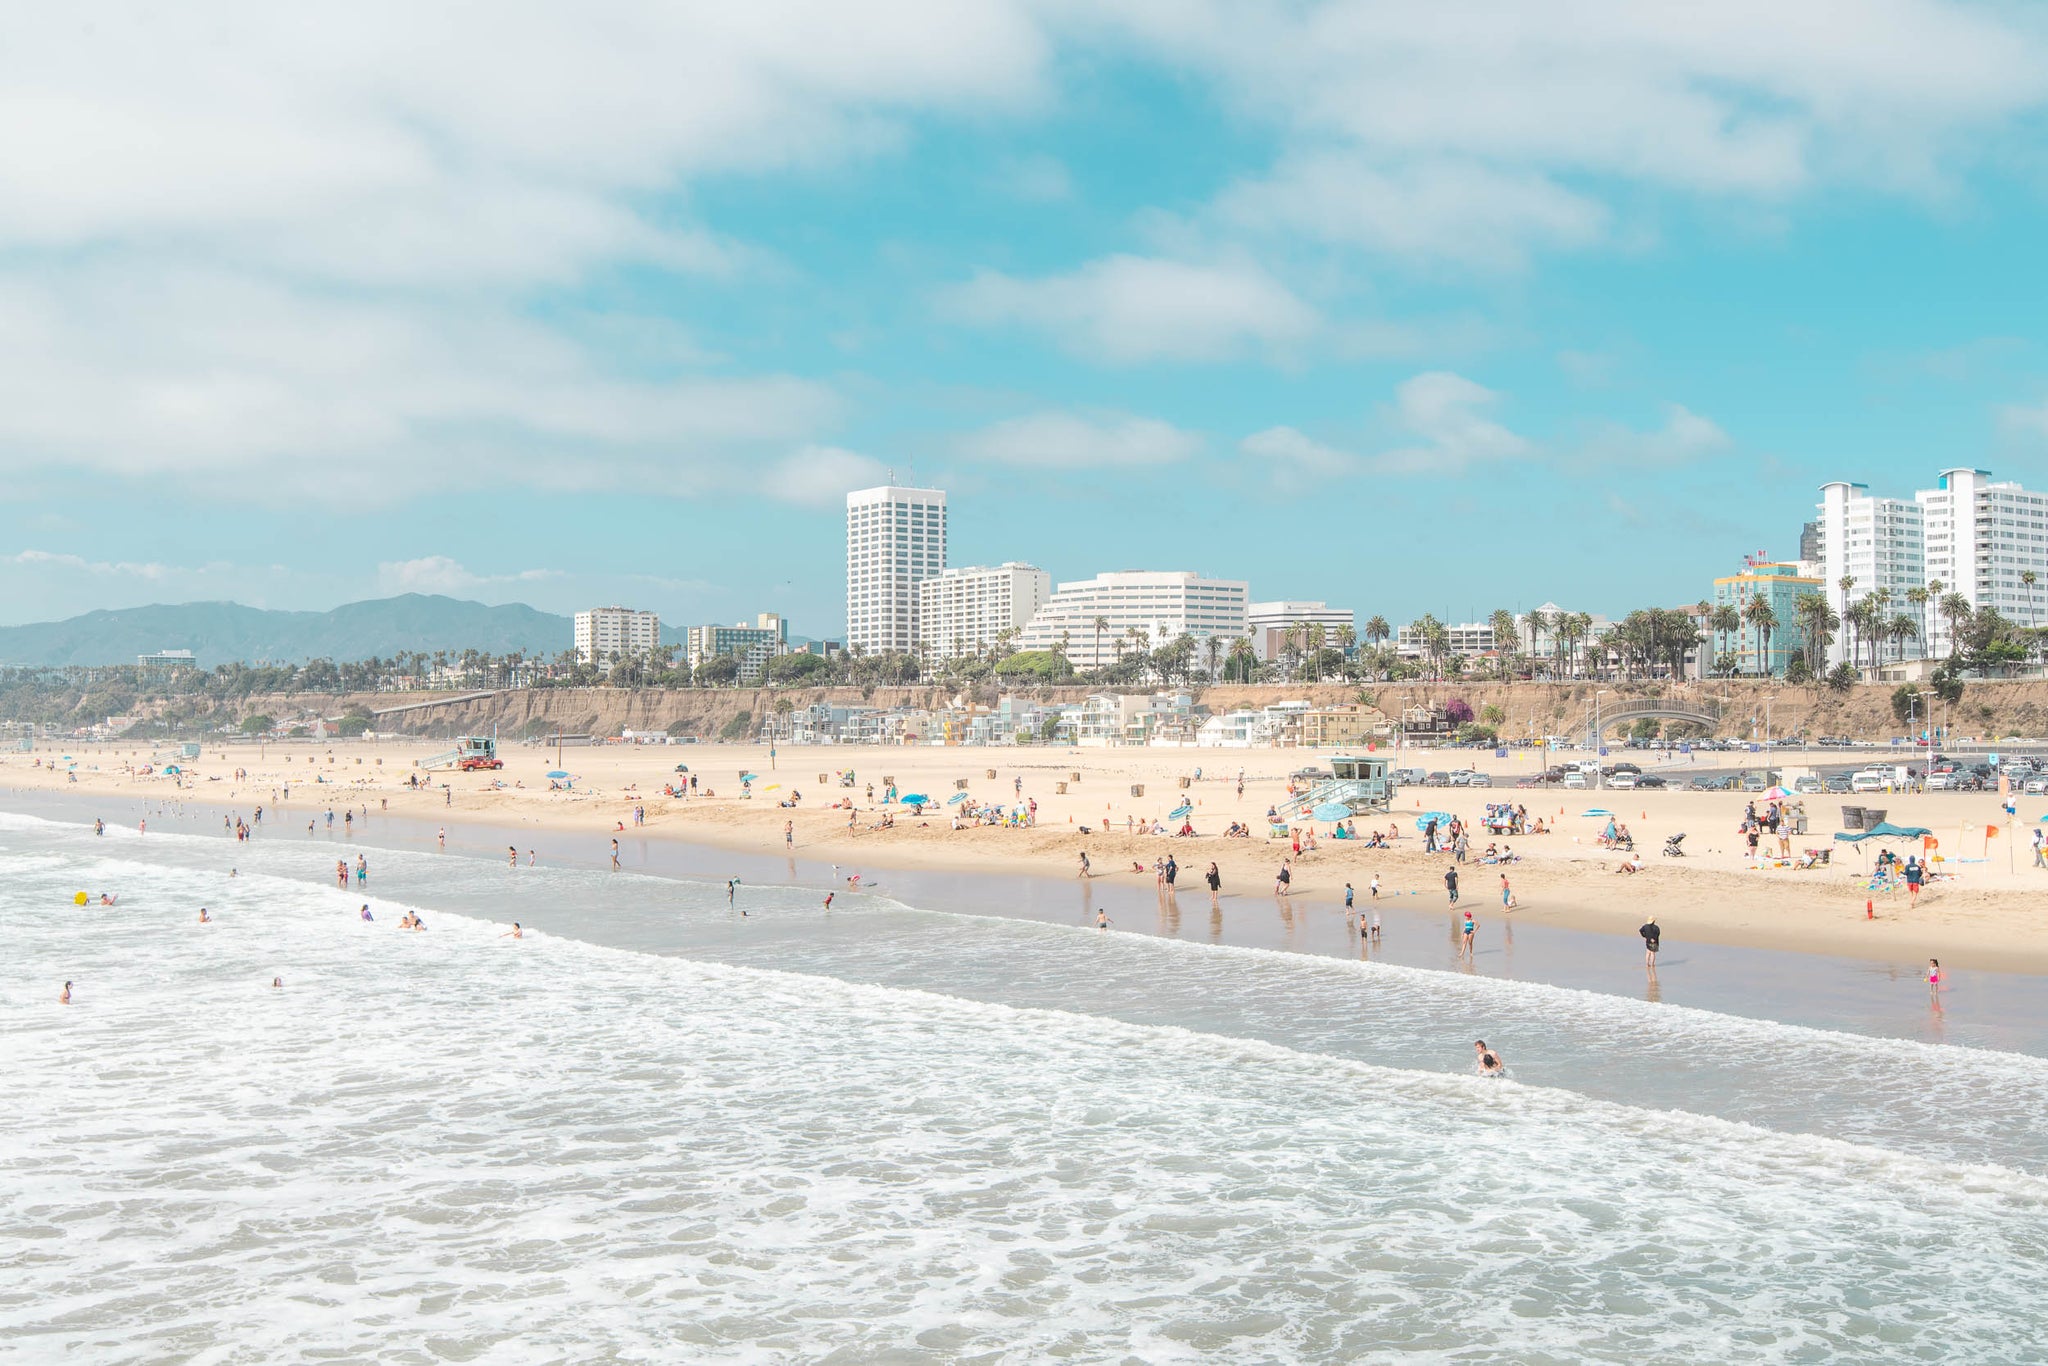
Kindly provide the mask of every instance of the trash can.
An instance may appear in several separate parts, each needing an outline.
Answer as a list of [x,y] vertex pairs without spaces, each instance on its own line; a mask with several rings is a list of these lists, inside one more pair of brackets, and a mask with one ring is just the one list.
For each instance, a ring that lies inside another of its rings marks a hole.
[[966,791],[970,782],[966,779],[962,778],[955,780],[954,786],[957,791]]
[[1801,836],[1809,834],[1809,819],[1803,812],[1793,819],[1792,833]]
[[1130,795],[1134,797],[1143,798],[1145,791],[1144,784],[1135,784],[1130,787]]
[[1888,814],[1888,809],[1865,809],[1863,829],[1872,829],[1884,822]]
[[997,775],[997,771],[994,769],[988,769],[986,772],[986,778],[993,781]]
[[1074,771],[1070,773],[1070,781],[1075,782],[1079,782],[1083,775],[1078,771]]
[[1058,781],[1056,784],[1056,792],[1059,794],[1066,794],[1068,789],[1068,783],[1065,781]]
[[1845,831],[1857,831],[1864,828],[1865,809],[1860,806],[1853,806],[1845,805],[1841,808],[1842,818],[1842,826]]
[[1185,790],[1190,789],[1191,785],[1191,778],[1184,776],[1178,779],[1178,784],[1179,788]]

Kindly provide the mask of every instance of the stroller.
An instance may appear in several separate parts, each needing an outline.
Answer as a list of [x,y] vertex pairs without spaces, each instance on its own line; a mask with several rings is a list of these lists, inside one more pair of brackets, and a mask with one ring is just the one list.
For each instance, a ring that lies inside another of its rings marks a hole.
[[1685,853],[1681,845],[1686,837],[1683,831],[1666,837],[1662,852],[1665,857],[1686,857]]

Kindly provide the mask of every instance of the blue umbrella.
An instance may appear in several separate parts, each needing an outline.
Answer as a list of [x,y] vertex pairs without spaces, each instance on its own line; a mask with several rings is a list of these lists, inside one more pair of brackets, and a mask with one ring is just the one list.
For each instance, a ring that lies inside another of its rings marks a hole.
[[1611,811],[1603,808],[1592,808],[1582,812],[1582,817],[1589,817],[1593,818],[1606,817],[1611,817],[1615,814]]
[[968,800],[969,794],[963,791],[952,794],[947,800],[947,804],[951,805],[955,805]]
[[751,782],[759,776],[750,772],[744,772],[740,774],[740,781],[745,782]]
[[900,803],[906,805],[920,805],[929,804],[930,800],[926,795],[913,793],[902,795],[899,799]]
[[1169,819],[1184,819],[1192,814],[1194,809],[1191,804],[1183,802],[1169,813]]
[[1423,813],[1416,818],[1416,827],[1419,831],[1426,830],[1429,823],[1433,820],[1441,826],[1449,823],[1453,818],[1450,813],[1441,811],[1432,811]]
[[560,770],[554,770],[548,772],[545,776],[552,780],[557,780],[566,779],[571,776],[568,772]]
[[1316,806],[1310,814],[1313,820],[1329,822],[1343,821],[1352,817],[1354,813],[1345,804],[1337,802],[1328,802]]

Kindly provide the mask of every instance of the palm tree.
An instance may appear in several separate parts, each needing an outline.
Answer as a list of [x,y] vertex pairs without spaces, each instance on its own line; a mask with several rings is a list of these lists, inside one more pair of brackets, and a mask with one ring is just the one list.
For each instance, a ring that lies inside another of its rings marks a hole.
[[2036,614],[2034,604],[2034,589],[2038,579],[2036,571],[2030,569],[2021,571],[2017,578],[2026,591],[2025,595],[2026,601],[2029,627],[2036,625]]
[[1108,630],[1110,624],[1106,616],[1098,615],[1093,620],[1092,625],[1096,638],[1095,650],[1093,660],[1094,667],[1098,668],[1102,667],[1101,652],[1101,641],[1103,633]]
[[1308,659],[1311,681],[1318,681],[1320,677],[1320,656],[1326,645],[1327,639],[1327,629],[1321,622],[1311,621],[1303,621],[1302,628],[1304,647]]
[[1527,634],[1528,651],[1532,657],[1540,657],[1541,636],[1552,629],[1551,615],[1539,609],[1535,609],[1525,614],[1523,620]]
[[1376,614],[1369,619],[1364,628],[1364,635],[1368,642],[1376,646],[1382,644],[1392,636],[1393,632],[1384,617]]
[[1709,624],[1716,635],[1715,654],[1734,653],[1723,638],[1735,635],[1741,629],[1742,615],[1732,602],[1724,602],[1715,606],[1709,615]]
[[1520,655],[1521,636],[1519,623],[1513,612],[1503,608],[1490,613],[1489,620],[1495,643],[1497,667],[1504,678],[1512,672],[1511,661]]
[[1938,605],[1942,616],[1946,618],[1949,643],[1949,657],[1952,662],[1956,657],[1960,646],[1959,627],[1969,621],[1972,615],[1972,608],[1968,599],[1961,592],[1951,592],[1941,598]]
[[[1887,626],[1886,633],[1894,643],[1901,646],[1918,636],[1919,629],[1913,617],[1902,613],[1893,616]],[[1897,658],[1904,659],[1904,653],[1902,649]]]
[[1334,634],[1339,649],[1345,657],[1345,676],[1350,677],[1350,666],[1358,638],[1355,628],[1347,623],[1339,626]]
[[1935,617],[1922,622],[1922,638],[1931,650],[1934,645],[1934,626],[1938,620],[1941,601],[1946,585],[1938,578],[1928,579],[1926,586],[1926,603],[1935,613]]
[[1760,594],[1751,598],[1742,611],[1742,618],[1758,632],[1760,665],[1757,671],[1761,676],[1773,673],[1770,657],[1770,637],[1780,623],[1766,596]]
[[1212,682],[1217,678],[1219,662],[1223,649],[1222,637],[1211,635],[1206,638],[1204,645],[1208,676]]

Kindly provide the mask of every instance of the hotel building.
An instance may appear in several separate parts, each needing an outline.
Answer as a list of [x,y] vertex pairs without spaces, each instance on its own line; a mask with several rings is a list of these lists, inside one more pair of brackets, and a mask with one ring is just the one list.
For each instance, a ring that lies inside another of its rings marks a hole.
[[[1821,487],[1819,542],[1822,586],[1832,608],[1842,615],[1871,592],[1889,590],[1895,611],[1907,611],[1907,592],[1924,585],[1926,578],[1925,514],[1918,500],[1873,497],[1866,485],[1837,480]],[[1838,630],[1826,656],[1831,666],[1846,661],[1852,633]],[[1851,581],[1846,593],[1841,585],[1845,577]]]
[[613,606],[579,611],[574,615],[574,645],[579,656],[585,663],[604,664],[625,656],[642,654],[658,646],[660,633],[658,613]]
[[1022,630],[1051,597],[1050,573],[1025,563],[1008,562],[998,566],[943,569],[937,576],[924,579],[918,586],[919,600],[918,615],[920,644],[927,658],[942,659],[983,654],[993,647],[999,634]]
[[[1248,593],[1247,582],[1205,579],[1191,572],[1117,571],[1087,580],[1063,583],[1027,625],[1020,647],[1027,650],[1050,649],[1064,639],[1068,658],[1078,668],[1102,667],[1136,647],[1129,634],[1133,627],[1145,633],[1146,649],[1155,649],[1185,633],[1201,644],[1214,635],[1227,644],[1246,633]],[[1107,624],[1098,632],[1096,620],[1105,619]]]
[[885,486],[849,492],[847,496],[847,647],[868,654],[915,651],[918,641],[919,585],[945,568],[947,521],[946,493],[936,489]]
[[1256,659],[1267,663],[1284,653],[1287,631],[1300,622],[1320,624],[1325,628],[1326,648],[1338,648],[1336,634],[1340,627],[1355,627],[1354,615],[1351,609],[1332,608],[1322,601],[1281,600],[1247,604],[1247,631]]

